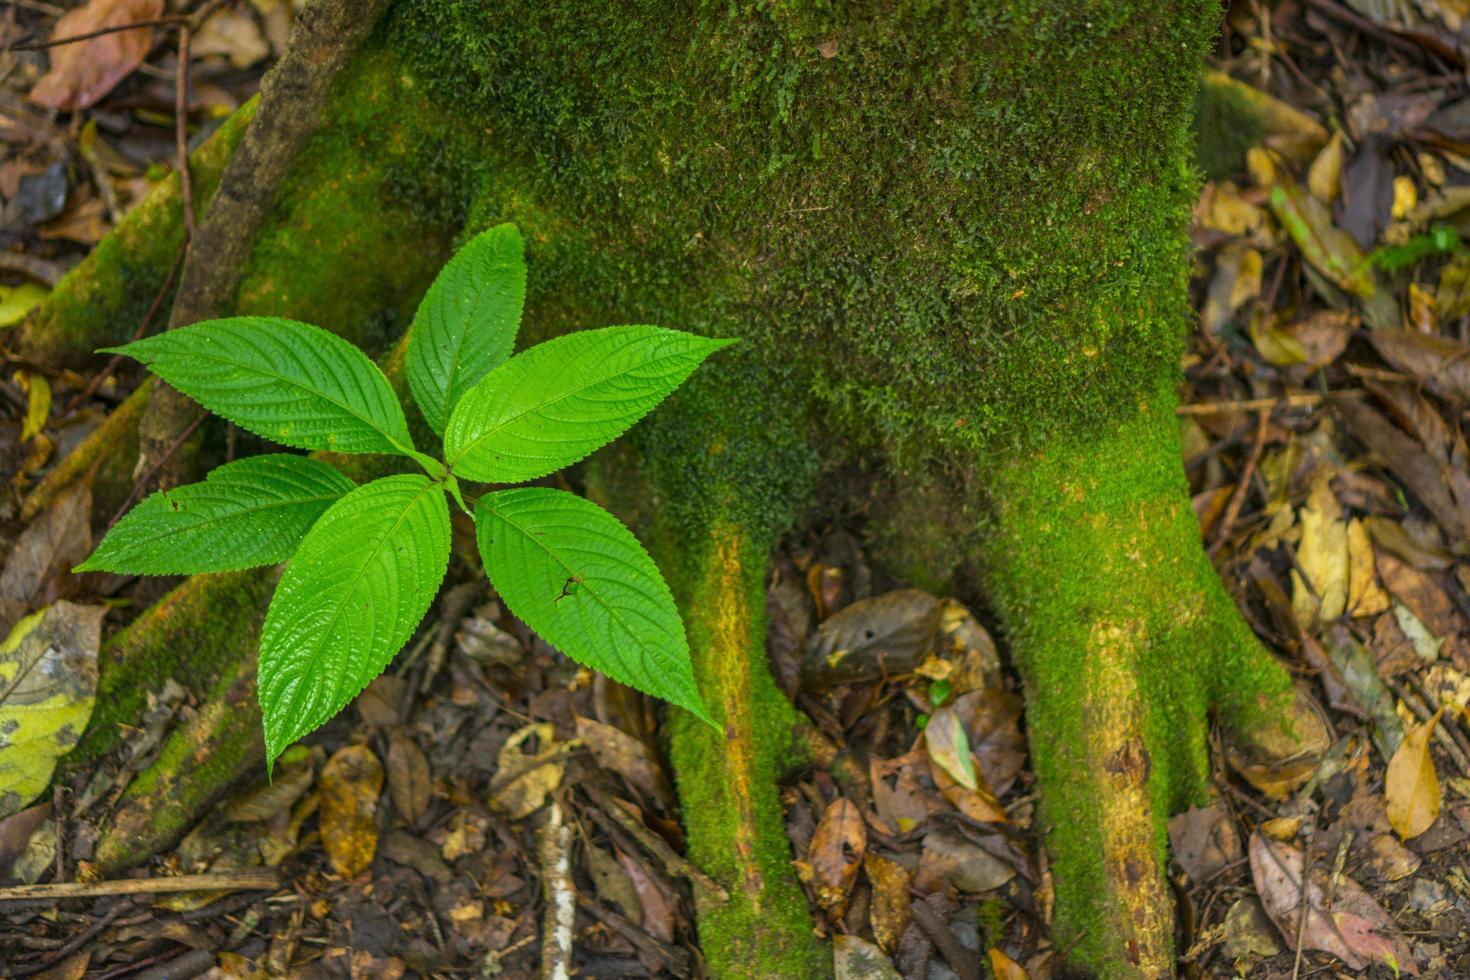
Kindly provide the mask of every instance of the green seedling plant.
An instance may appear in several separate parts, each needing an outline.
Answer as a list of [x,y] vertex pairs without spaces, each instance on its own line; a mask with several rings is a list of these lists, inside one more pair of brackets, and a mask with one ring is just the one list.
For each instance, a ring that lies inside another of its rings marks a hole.
[[320,328],[280,318],[237,317],[201,322],[106,351],[129,355],[212,412],[283,446],[343,453],[387,453],[411,458],[423,471],[356,483],[322,460],[286,452],[254,456],[219,466],[201,482],[155,493],[121,518],[78,570],[157,575],[222,572],[287,562],[271,600],[260,637],[258,685],[268,765],[290,744],[328,721],[382,671],[418,628],[445,575],[451,548],[450,501],[472,515],[485,572],[508,608],[548,642],[585,665],[711,721],[696,688],[683,626],[665,580],[633,534],[613,515],[575,494],[540,486],[490,489],[471,500],[460,482],[505,485],[537,480],[583,458],[628,430],[727,341],[651,326],[613,326],[565,335],[511,356],[524,302],[526,277],[521,236],[512,224],[485,230],[459,251],[436,277],[415,315],[405,361],[408,386],[428,426],[442,438],[442,459],[416,450],[403,408],[384,374],[355,346]]

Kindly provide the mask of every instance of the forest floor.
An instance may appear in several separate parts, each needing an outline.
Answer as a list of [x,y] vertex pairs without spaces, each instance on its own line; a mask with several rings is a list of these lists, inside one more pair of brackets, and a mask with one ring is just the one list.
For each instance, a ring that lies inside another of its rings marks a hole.
[[[1470,977],[1470,481],[1465,405],[1470,404],[1470,110],[1463,0],[1286,0],[1232,4],[1202,103],[1204,185],[1193,230],[1198,321],[1185,360],[1181,426],[1202,536],[1247,619],[1320,704],[1336,740],[1303,768],[1252,769],[1213,738],[1215,802],[1175,817],[1169,828],[1184,974],[1199,977],[1391,976],[1395,971],[1432,977]],[[567,662],[507,614],[480,577],[450,581],[413,645],[341,716],[229,795],[179,841],[125,879],[102,879],[93,853],[130,780],[155,760],[169,733],[200,714],[200,694],[171,682],[151,693],[145,717],[97,764],[49,766],[65,746],[42,730],[24,760],[0,746],[0,974],[9,977],[536,976],[545,888],[571,888],[577,902],[575,976],[699,976],[690,876],[652,702]],[[1050,874],[1037,840],[1022,696],[1003,647],[986,632],[983,595],[935,596],[892,580],[865,560],[862,516],[842,514],[788,542],[775,557],[769,592],[772,668],[835,750],[783,789],[793,861],[808,890],[814,931],[833,940],[838,977],[1052,977]],[[292,0],[221,4],[194,34],[181,72],[177,31],[167,25],[36,52],[31,43],[165,14],[164,0],[90,0],[75,7],[25,0],[0,12],[0,328],[10,326],[177,163],[179,107],[192,146],[253,93],[291,26]],[[134,375],[80,374],[9,358],[0,385],[0,475],[8,488],[0,532],[0,621],[62,600],[106,608],[109,632],[161,595],[157,582],[70,573],[123,504],[82,485],[23,523],[18,502],[125,398]],[[546,883],[558,856],[537,845],[553,798],[572,829],[570,882]],[[35,724],[16,703],[18,648],[0,646],[0,726]],[[62,710],[89,716],[94,691],[84,680],[59,686]],[[51,883],[67,897],[39,897],[31,887]]]

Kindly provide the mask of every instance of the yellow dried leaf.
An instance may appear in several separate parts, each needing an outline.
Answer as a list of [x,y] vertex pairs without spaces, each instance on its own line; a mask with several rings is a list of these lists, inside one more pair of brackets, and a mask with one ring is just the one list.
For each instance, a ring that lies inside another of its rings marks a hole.
[[48,420],[52,403],[52,390],[50,384],[43,375],[22,369],[15,373],[15,380],[28,396],[26,415],[22,423],[21,442],[24,443],[40,433]]
[[1348,567],[1348,597],[1346,611],[1352,617],[1372,616],[1387,611],[1391,605],[1391,598],[1377,580],[1371,537],[1363,521],[1355,518],[1349,522],[1347,529]]
[[1416,837],[1428,830],[1439,814],[1441,803],[1441,790],[1430,750],[1430,738],[1445,708],[1441,707],[1427,722],[1408,731],[1389,762],[1385,783],[1387,814],[1391,826],[1404,841]]
[[491,806],[506,813],[513,819],[520,819],[540,808],[548,795],[560,785],[565,767],[561,762],[551,761],[538,765],[531,765],[540,754],[548,752],[555,746],[553,725],[544,722],[526,725],[510,736],[498,754],[497,778],[523,772],[510,781],[489,800]]
[[996,948],[990,948],[989,953],[991,972],[996,980],[1029,980],[1029,975],[1025,968]]
[[881,854],[868,849],[863,858],[864,869],[873,889],[870,904],[870,923],[879,946],[886,953],[895,953],[902,935],[910,923],[912,912],[910,890],[913,874],[901,864]]
[[1339,196],[1342,161],[1342,130],[1336,130],[1326,145],[1317,155],[1310,167],[1307,180],[1308,188],[1312,195],[1325,203],[1331,203]]
[[1393,184],[1393,193],[1392,216],[1393,220],[1403,220],[1418,204],[1417,190],[1413,178],[1406,175],[1394,177]]
[[1303,629],[1310,629],[1318,623],[1333,620],[1341,616],[1346,608],[1348,591],[1348,551],[1347,524],[1342,520],[1341,508],[1332,492],[1327,477],[1317,480],[1304,507],[1299,512],[1301,538],[1297,546],[1297,567],[1292,570],[1292,610]]
[[344,747],[331,757],[323,768],[319,782],[321,835],[323,844],[336,872],[345,878],[350,878],[368,867],[373,860],[378,840],[376,812],[384,781],[384,771],[378,759],[366,745]]

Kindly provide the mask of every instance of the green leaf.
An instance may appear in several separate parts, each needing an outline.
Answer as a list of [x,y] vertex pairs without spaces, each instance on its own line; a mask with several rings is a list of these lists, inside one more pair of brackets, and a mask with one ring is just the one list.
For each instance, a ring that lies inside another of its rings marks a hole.
[[431,428],[442,436],[449,414],[464,393],[510,355],[522,313],[526,284],[522,239],[514,224],[501,224],[481,233],[460,249],[439,273],[417,310],[409,342],[406,373],[414,398]]
[[511,611],[546,640],[572,658],[617,680],[685,709],[713,725],[696,688],[683,625],[669,591],[655,565],[631,532],[613,516],[589,501],[564,491],[532,487],[486,493],[476,504],[477,541],[488,576]]
[[445,433],[446,457],[457,476],[485,482],[515,482],[539,478],[578,460],[618,437],[683,382],[710,353],[734,341],[714,340],[683,332],[648,326],[618,326],[567,334],[525,351],[499,367],[468,391],[455,407]]
[[152,494],[121,519],[77,571],[103,570],[131,574],[163,575],[229,571],[282,562],[289,559],[310,527],[332,503],[354,488],[353,482],[329,465],[313,459],[285,454],[266,454],[229,463],[212,471],[203,482]]
[[164,380],[210,410],[252,432],[287,446],[353,453],[405,453],[413,447],[403,410],[385,376],[360,350],[328,331],[295,321],[266,317],[238,317],[200,322],[107,351],[138,358]]
[[311,528],[286,569],[274,593],[261,634],[258,680],[268,759],[273,760],[284,748],[330,719],[381,672],[417,628],[442,581],[451,548],[448,505],[441,487],[420,474],[385,477],[356,489],[333,504]]

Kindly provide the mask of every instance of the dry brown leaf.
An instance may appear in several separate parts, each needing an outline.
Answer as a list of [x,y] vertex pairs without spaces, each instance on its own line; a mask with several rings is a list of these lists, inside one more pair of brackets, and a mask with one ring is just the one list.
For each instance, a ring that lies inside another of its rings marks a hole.
[[912,906],[909,892],[913,874],[898,862],[869,849],[864,855],[863,868],[872,887],[869,915],[871,927],[880,948],[891,954],[898,948],[898,944],[912,917]]
[[61,493],[46,510],[21,533],[0,572],[0,602],[5,603],[8,622],[0,623],[0,629],[7,630],[18,614],[49,602],[58,595],[60,582],[91,552],[92,541],[90,528],[92,501],[90,481],[81,480]]
[[922,893],[931,893],[949,887],[975,894],[998,888],[1017,874],[1016,864],[1006,860],[966,839],[943,831],[933,831],[924,836],[919,867],[913,884]]
[[418,824],[427,813],[431,792],[431,776],[427,757],[412,738],[404,731],[396,729],[390,733],[387,757],[387,777],[389,794],[400,817],[409,824]]
[[209,16],[194,35],[191,46],[196,56],[223,55],[235,69],[247,69],[271,55],[271,46],[254,20],[247,13],[226,7]]
[[989,958],[992,974],[995,980],[1030,980],[1027,970],[997,948],[990,948],[989,953]]
[[1024,704],[1019,696],[999,686],[990,686],[961,696],[953,702],[954,709],[964,725],[980,779],[996,797],[1006,795],[1024,769],[1026,760],[1026,741],[1019,727]]
[[941,605],[935,597],[918,589],[903,589],[866,599],[857,600],[825,620],[811,638],[801,668],[801,685],[809,690],[821,690],[836,684],[909,673],[935,648],[936,632],[940,623]]
[[660,798],[664,795],[664,782],[661,772],[644,743],[615,727],[590,719],[578,716],[576,720],[577,734],[586,742],[598,764],[603,768],[622,776],[637,789],[651,797]]
[[1432,578],[1391,554],[1385,553],[1378,563],[1378,572],[1388,592],[1411,611],[1438,638],[1458,632],[1463,624],[1451,598]]
[[539,754],[553,748],[555,744],[552,723],[541,722],[526,725],[511,735],[499,752],[497,760],[497,777],[520,773],[507,784],[489,801],[492,806],[505,812],[513,819],[520,819],[540,808],[548,795],[560,785],[565,769],[564,763],[552,761],[526,768]]
[[1210,878],[1241,856],[1241,845],[1233,824],[1222,808],[1213,806],[1205,808],[1192,808],[1171,818],[1168,825],[1171,852],[1192,882],[1199,884]]
[[1263,262],[1259,251],[1232,241],[1220,249],[1201,313],[1201,328],[1212,336],[1218,336],[1230,323],[1238,310],[1260,294]]
[[1371,538],[1367,528],[1361,519],[1355,518],[1348,523],[1347,532],[1348,567],[1348,595],[1346,607],[1347,614],[1355,618],[1376,615],[1390,609],[1391,601],[1387,593],[1378,582]]
[[631,922],[642,922],[643,912],[633,880],[619,860],[595,844],[588,844],[584,851],[588,869],[592,877],[599,900],[616,908]]
[[[1336,956],[1352,969],[1363,970],[1372,962],[1390,964],[1403,973],[1418,976],[1418,966],[1392,919],[1351,877],[1343,876],[1338,880],[1334,900],[1329,908],[1324,887],[1328,877],[1327,870],[1316,866],[1306,886],[1307,914],[1301,940],[1306,948],[1319,949]],[[1289,944],[1296,941],[1303,884],[1303,855],[1298,849],[1255,833],[1250,839],[1249,852],[1253,880],[1265,910]]]
[[[1458,551],[1463,551],[1470,540],[1470,501],[1465,501],[1465,510],[1451,492],[1452,482],[1443,463],[1434,459],[1379,413],[1358,399],[1340,399],[1334,404],[1354,436],[1385,461],[1392,472],[1437,520]],[[1371,524],[1370,531],[1377,533]]]
[[906,833],[931,814],[948,808],[932,787],[928,756],[919,750],[891,760],[871,759],[869,765],[874,804],[880,818],[896,833]]
[[[140,28],[111,33],[79,42],[49,49],[50,69],[32,88],[29,97],[34,103],[62,111],[74,111],[92,106],[139,66],[153,45],[153,28]],[[157,18],[163,14],[164,0],[90,0],[86,4],[68,12],[57,21],[52,33],[53,40]]]
[[1385,793],[1389,823],[1403,840],[1411,839],[1426,832],[1438,817],[1441,804],[1441,791],[1430,749],[1431,737],[1443,711],[1441,706],[1428,721],[1408,731],[1389,762],[1385,779]]
[[799,874],[812,885],[818,904],[833,917],[841,916],[863,860],[866,847],[866,827],[858,808],[846,797],[839,797],[828,806],[817,826],[816,831],[809,848],[807,862],[797,862]]
[[342,748],[329,759],[323,769],[319,783],[321,836],[323,844],[335,871],[344,878],[353,877],[371,864],[376,850],[378,835],[376,812],[384,781],[383,768],[371,750],[364,744]]
[[1369,338],[1376,350],[1395,368],[1416,378],[1442,397],[1461,402],[1470,400],[1470,346],[1444,336],[1405,331],[1379,331],[1369,333]]
[[631,880],[643,911],[642,926],[649,934],[666,943],[672,943],[674,939],[676,912],[673,898],[663,887],[654,875],[638,861],[622,851],[617,851],[617,858]]
[[224,808],[225,817],[232,822],[267,821],[294,805],[309,789],[315,776],[315,762],[311,749],[304,745],[298,744],[287,748],[276,760],[271,778],[266,782],[234,797]]
[[1324,203],[1331,204],[1340,195],[1343,154],[1341,130],[1334,130],[1332,136],[1313,161],[1308,171],[1307,186],[1312,195]]
[[1311,630],[1317,623],[1334,620],[1343,614],[1347,602],[1348,558],[1347,526],[1327,478],[1321,477],[1313,486],[1307,502],[1299,511],[1301,537],[1296,550],[1297,560],[1292,572],[1292,610],[1303,630]]

